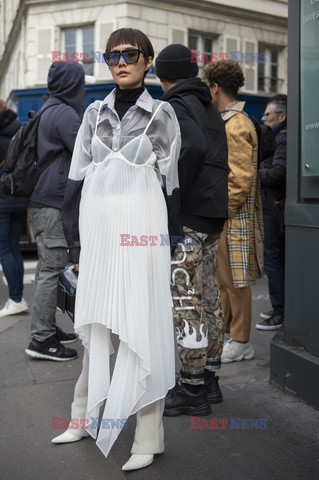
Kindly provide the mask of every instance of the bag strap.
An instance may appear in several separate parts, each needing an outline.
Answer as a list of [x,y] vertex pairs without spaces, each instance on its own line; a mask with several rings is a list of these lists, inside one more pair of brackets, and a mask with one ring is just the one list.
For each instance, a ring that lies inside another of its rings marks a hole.
[[48,105],[43,105],[41,109],[40,108],[39,113],[41,112],[42,113],[46,110],[50,108],[51,107],[65,104],[62,102],[53,102],[55,103],[51,103]]
[[[28,115],[30,119],[35,118],[33,117],[42,115],[43,112],[51,107],[61,105],[63,105],[63,102],[56,102],[52,103],[48,104],[50,105],[45,105],[45,104],[36,112],[32,111],[32,110],[28,112]],[[31,117],[30,114],[30,113],[32,113]]]

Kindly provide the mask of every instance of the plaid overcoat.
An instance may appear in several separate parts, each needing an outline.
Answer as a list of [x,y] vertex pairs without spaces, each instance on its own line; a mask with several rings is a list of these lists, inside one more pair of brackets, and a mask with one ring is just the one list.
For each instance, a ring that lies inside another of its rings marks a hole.
[[222,114],[225,123],[228,146],[228,164],[229,168],[228,183],[228,205],[227,238],[234,288],[244,287],[255,283],[256,279],[261,277],[263,273],[263,226],[261,193],[257,170],[258,141],[255,129],[247,114],[243,111],[245,102],[238,102]]

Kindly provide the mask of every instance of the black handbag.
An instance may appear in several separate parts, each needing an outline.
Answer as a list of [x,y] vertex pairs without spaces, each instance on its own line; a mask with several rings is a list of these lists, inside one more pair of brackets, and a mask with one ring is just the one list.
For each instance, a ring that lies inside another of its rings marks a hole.
[[74,318],[75,302],[77,283],[78,277],[78,272],[74,268],[72,264],[70,264],[63,270],[58,279],[57,298],[57,307],[68,314],[72,321],[74,322]]

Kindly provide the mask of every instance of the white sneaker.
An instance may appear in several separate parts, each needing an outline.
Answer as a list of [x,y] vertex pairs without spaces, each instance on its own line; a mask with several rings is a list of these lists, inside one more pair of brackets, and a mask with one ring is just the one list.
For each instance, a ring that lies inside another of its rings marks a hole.
[[236,342],[232,339],[230,339],[226,346],[223,350],[221,358],[221,363],[230,363],[234,361],[249,360],[254,359],[254,350],[252,346],[249,342],[245,343]]
[[9,298],[5,304],[5,305],[0,311],[0,317],[3,317],[20,313],[28,310],[28,306],[27,302],[23,299],[19,302],[15,302],[11,299]]

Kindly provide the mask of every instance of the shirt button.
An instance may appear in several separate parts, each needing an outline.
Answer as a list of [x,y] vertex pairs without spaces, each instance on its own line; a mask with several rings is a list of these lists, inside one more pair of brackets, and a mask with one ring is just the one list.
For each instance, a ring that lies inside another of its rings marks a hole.
[[116,147],[112,150],[117,151],[118,151],[118,147]]

